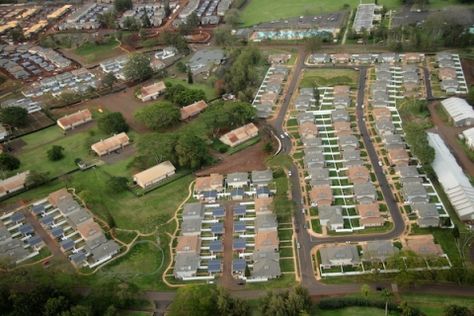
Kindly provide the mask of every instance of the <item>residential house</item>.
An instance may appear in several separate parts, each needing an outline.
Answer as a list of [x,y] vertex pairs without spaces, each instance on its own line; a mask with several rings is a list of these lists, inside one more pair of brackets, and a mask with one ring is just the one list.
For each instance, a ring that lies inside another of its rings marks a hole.
[[305,111],[309,109],[314,103],[314,97],[311,95],[300,95],[296,98],[295,103],[295,107],[297,111]]
[[351,55],[346,53],[338,53],[336,54],[332,54],[331,56],[331,60],[332,62],[337,64],[340,63],[349,63],[351,60]]
[[446,93],[451,95],[456,93],[459,87],[459,84],[457,80],[453,80],[447,79],[442,81],[441,82],[441,89],[446,92]]
[[302,141],[305,149],[322,149],[322,139],[318,137],[302,137]]
[[375,128],[378,134],[382,136],[383,135],[389,134],[393,134],[395,132],[395,128],[393,123],[391,119],[387,119],[383,118],[384,119],[376,120],[375,124]]
[[318,206],[319,221],[322,226],[326,226],[328,230],[333,230],[333,231],[344,228],[344,220],[342,214],[342,208],[339,206]]
[[327,185],[323,186],[313,187],[310,192],[310,199],[312,203],[313,206],[330,206],[333,202],[334,199],[330,185]]
[[308,169],[309,176],[310,174],[311,179],[310,183],[312,187],[319,186],[326,186],[331,184],[331,181],[329,175],[329,169],[320,167],[312,167]]
[[115,151],[123,148],[128,145],[129,145],[130,141],[129,138],[126,133],[122,132],[123,133],[117,134],[104,140],[102,140],[92,145],[91,148],[98,156],[103,156]]
[[300,125],[306,122],[310,122],[314,123],[314,115],[311,113],[305,112],[301,112],[303,113],[298,113],[297,118],[298,124]]
[[415,203],[427,202],[429,201],[427,193],[425,188],[422,183],[411,182],[407,183],[403,182],[402,193],[403,196],[405,200],[405,202],[408,202],[412,204]]
[[265,169],[267,170],[258,171],[256,170],[251,172],[251,180],[253,185],[256,186],[268,186],[273,180],[273,174],[271,169]]
[[248,172],[237,172],[235,173],[231,173],[227,175],[226,180],[227,186],[233,188],[241,188],[247,186],[248,186],[249,182]]
[[308,59],[308,62],[311,64],[323,64],[328,63],[331,61],[330,56],[327,56],[329,55],[322,53],[324,54],[311,54]]
[[358,266],[360,263],[360,257],[356,246],[352,245],[332,245],[323,247],[319,250],[321,259],[320,266],[324,268],[329,269],[332,267],[347,266]]
[[277,231],[278,226],[276,216],[275,214],[261,214],[256,217],[255,222],[255,230],[257,234],[264,231]]
[[418,226],[422,228],[429,227],[438,227],[440,224],[440,220],[439,213],[435,204],[427,203],[414,203],[412,206],[412,211],[417,214],[418,218],[417,221]]
[[255,198],[254,202],[255,212],[256,215],[264,214],[268,214],[272,213],[273,209],[273,198],[271,197],[257,197],[259,198]]
[[360,165],[358,166],[349,166],[346,173],[350,182],[354,184],[359,183],[365,183],[369,181],[370,179],[370,175],[369,171],[366,166]]
[[401,178],[404,183],[408,182],[412,182],[408,179],[416,179],[415,182],[419,182],[421,181],[420,174],[419,174],[416,166],[412,165],[400,165],[395,168],[396,174]]
[[366,227],[370,227],[383,226],[385,221],[380,212],[378,203],[374,202],[373,203],[363,204],[357,204],[356,208],[360,216],[360,220],[359,221],[362,226]]
[[194,103],[184,107],[180,109],[181,118],[180,119],[184,121],[197,115],[207,108],[208,107],[207,103],[203,100],[201,100]]
[[338,121],[333,123],[334,129],[336,136],[340,137],[346,135],[351,135],[353,132],[351,126],[352,125],[348,122],[342,121]]
[[287,63],[290,59],[291,58],[291,54],[272,54],[268,56],[268,62],[271,64],[283,64]]
[[224,179],[223,175],[216,173],[212,173],[208,176],[202,177],[197,177],[196,180],[194,187],[194,191],[199,194],[200,193],[206,191],[211,191],[222,192],[224,188],[223,183],[224,185]]
[[305,122],[299,125],[299,133],[301,137],[316,137],[318,134],[318,127],[312,122]]
[[356,136],[352,135],[344,135],[340,137],[339,138],[339,145],[341,150],[345,150],[349,149],[351,150],[355,150],[359,148],[359,142]]
[[220,141],[229,146],[234,147],[251,139],[258,136],[258,129],[252,122],[243,126],[233,130],[227,133],[220,137]]
[[318,149],[307,150],[303,159],[305,168],[308,169],[312,167],[321,167],[325,166],[325,159],[324,155],[322,151]]
[[441,81],[446,80],[456,80],[457,78],[457,74],[456,69],[448,67],[444,68],[440,68],[438,72],[438,76]]
[[1,180],[0,181],[0,197],[2,197],[12,193],[16,192],[25,188],[26,187],[26,183],[28,176],[31,173],[28,171],[24,171],[26,172],[19,173],[11,177]]
[[374,186],[371,182],[366,182],[368,183],[358,183],[354,184],[354,196],[358,203],[363,204],[369,204],[376,200],[377,198],[377,194],[376,190]]
[[85,109],[74,113],[64,116],[57,120],[57,125],[64,130],[74,129],[76,127],[84,124],[91,121],[92,120],[92,116],[91,112],[87,109]]
[[169,161],[164,161],[155,166],[138,173],[134,175],[133,180],[137,185],[144,189],[146,189],[166,179],[175,174],[176,169],[173,164]]
[[204,205],[198,202],[193,202],[195,203],[187,203],[185,204],[183,209],[182,216],[183,220],[194,219],[200,219],[204,218]]
[[369,261],[379,261],[384,262],[398,253],[399,249],[393,245],[391,240],[375,240],[373,241],[368,241],[363,247],[363,259]]
[[389,162],[391,166],[397,165],[395,166],[404,165],[408,165],[410,158],[408,154],[408,153],[404,147],[400,147],[396,148],[391,148],[387,150],[387,157]]
[[337,109],[331,112],[331,117],[333,122],[337,122],[341,121],[344,122],[348,122],[351,120],[347,111],[343,109]]
[[255,247],[254,245],[255,252],[264,251],[278,251],[279,249],[279,243],[278,232],[276,231],[261,231],[255,235]]
[[243,188],[233,188],[230,193],[231,195],[231,199],[234,200],[242,200],[244,198],[245,194]]
[[259,279],[273,279],[278,277],[281,275],[280,262],[280,257],[278,252],[270,251],[256,251],[252,256],[253,261],[252,278]]
[[183,216],[183,221],[181,225],[181,235],[186,236],[200,235],[201,234],[202,224],[202,219],[200,218],[186,219]]
[[425,55],[422,53],[405,53],[402,58],[403,60],[406,64],[415,63],[420,63],[424,61]]
[[190,278],[196,276],[198,269],[200,265],[200,256],[196,254],[190,253],[183,253],[185,254],[180,254],[175,257],[175,261],[173,275],[174,273],[175,278],[179,279],[183,279]]

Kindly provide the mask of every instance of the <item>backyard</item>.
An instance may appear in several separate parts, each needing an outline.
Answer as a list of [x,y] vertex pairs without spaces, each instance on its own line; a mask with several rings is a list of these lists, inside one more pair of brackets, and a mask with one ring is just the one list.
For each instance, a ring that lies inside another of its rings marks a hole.
[[317,86],[321,87],[322,86],[348,85],[355,88],[358,80],[358,72],[353,70],[347,69],[332,69],[315,69],[309,70],[305,72],[301,81],[300,87],[304,88]]

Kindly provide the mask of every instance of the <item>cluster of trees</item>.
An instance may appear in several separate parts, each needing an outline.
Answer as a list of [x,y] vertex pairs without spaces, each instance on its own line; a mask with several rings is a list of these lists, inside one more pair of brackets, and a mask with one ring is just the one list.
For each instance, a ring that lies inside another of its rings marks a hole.
[[114,3],[114,7],[117,12],[121,13],[127,10],[131,10],[133,7],[133,5],[132,0],[115,0]]
[[123,132],[128,132],[129,127],[125,120],[123,116],[120,112],[111,112],[113,113],[108,113],[100,117],[97,122],[98,128],[103,132],[107,134],[117,134]]
[[260,51],[255,47],[236,48],[230,55],[228,65],[220,79],[224,79],[226,90],[235,94],[242,100],[251,100],[253,96],[255,87],[258,86],[260,78],[257,67],[262,63],[264,59]]
[[26,287],[27,291],[18,291],[13,288],[12,283],[9,284],[5,282],[0,286],[0,308],[1,314],[10,316],[25,315],[62,316],[117,316],[119,308],[126,308],[130,306],[135,302],[136,288],[128,284],[121,286],[112,283],[108,284],[103,284],[103,287],[97,288],[87,296],[83,297],[73,294],[71,290],[66,288],[53,285],[44,285],[45,281],[40,280],[36,280],[35,283],[43,283],[40,285],[31,286],[31,283]]
[[179,52],[183,54],[188,54],[190,51],[189,47],[184,37],[181,35],[177,33],[169,32],[162,32],[160,35],[160,40],[166,45],[168,45],[176,47]]
[[298,286],[286,291],[280,292],[269,292],[262,300],[260,308],[263,316],[284,315],[309,315],[312,305],[308,290],[300,286]]
[[164,101],[165,102],[159,102],[155,104],[147,106],[139,110],[135,114],[135,118],[147,127],[155,131],[172,126],[179,122],[180,118],[180,112],[179,108],[173,105],[172,103]]
[[415,156],[419,159],[420,163],[425,166],[430,166],[434,159],[435,155],[434,149],[430,146],[427,137],[425,130],[425,125],[414,122],[409,122],[405,124],[404,128],[406,136],[406,141],[410,146],[411,150]]
[[179,25],[179,33],[183,34],[184,35],[190,34],[198,27],[200,23],[200,19],[199,18],[195,12],[194,12],[187,17],[185,22]]
[[129,59],[125,65],[123,70],[125,77],[127,81],[135,81],[133,82],[145,81],[153,76],[153,70],[150,64],[150,58],[143,54],[133,54]]
[[26,125],[28,120],[28,113],[24,108],[18,107],[12,106],[14,107],[10,107],[2,108],[0,111],[0,120],[2,124],[7,125],[11,127],[22,127]]
[[188,169],[198,169],[210,161],[210,157],[206,141],[189,130],[178,133],[156,133],[145,135],[140,137],[137,143],[139,154],[134,161],[134,165],[143,169],[147,168],[163,161],[169,160],[176,166]]
[[169,82],[165,82],[166,86],[165,98],[172,103],[177,105],[181,107],[188,105],[201,100],[206,100],[206,96],[204,91],[200,89],[194,89],[188,88],[180,84],[173,84]]
[[0,170],[5,172],[6,171],[10,171],[18,169],[20,166],[20,160],[18,159],[14,156],[10,154],[3,152],[4,153],[0,153]]

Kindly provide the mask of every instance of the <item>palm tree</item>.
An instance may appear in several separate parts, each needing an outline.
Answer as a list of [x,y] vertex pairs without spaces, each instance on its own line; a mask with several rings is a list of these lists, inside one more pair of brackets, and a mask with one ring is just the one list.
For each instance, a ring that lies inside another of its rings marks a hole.
[[393,294],[389,289],[384,289],[381,294],[382,294],[382,296],[385,300],[385,316],[389,315],[388,314],[388,303]]

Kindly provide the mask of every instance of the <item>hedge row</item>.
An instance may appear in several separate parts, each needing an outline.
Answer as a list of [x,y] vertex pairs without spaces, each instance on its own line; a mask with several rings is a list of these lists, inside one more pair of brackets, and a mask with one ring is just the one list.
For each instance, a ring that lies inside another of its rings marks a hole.
[[[330,298],[321,300],[319,304],[319,308],[322,309],[329,310],[334,309],[338,309],[355,306],[367,307],[371,307],[383,309],[385,308],[385,301],[381,300],[370,300],[362,298],[352,297],[346,297],[344,298]],[[393,311],[399,311],[398,305],[390,302],[388,304],[388,310]]]

